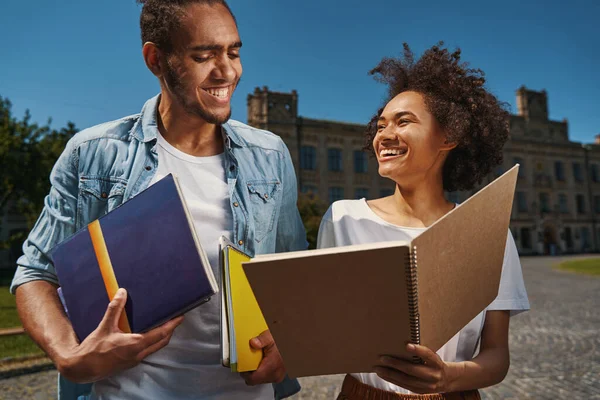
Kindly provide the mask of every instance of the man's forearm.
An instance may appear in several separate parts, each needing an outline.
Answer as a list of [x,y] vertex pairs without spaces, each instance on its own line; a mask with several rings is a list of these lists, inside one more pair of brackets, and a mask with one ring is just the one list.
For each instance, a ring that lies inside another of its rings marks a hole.
[[16,291],[16,299],[17,309],[24,328],[28,334],[46,353],[52,359],[59,370],[64,363],[67,350],[75,348],[78,344],[78,340],[66,315],[56,291],[58,287],[48,282],[39,280],[26,283],[18,287]]

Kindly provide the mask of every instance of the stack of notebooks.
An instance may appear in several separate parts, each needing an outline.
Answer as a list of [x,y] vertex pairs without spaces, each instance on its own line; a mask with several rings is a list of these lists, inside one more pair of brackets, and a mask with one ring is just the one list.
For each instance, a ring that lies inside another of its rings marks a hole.
[[60,284],[59,294],[77,336],[81,342],[97,328],[105,313],[109,303],[120,286],[128,291],[127,304],[119,322],[120,329],[125,332],[145,332],[209,300],[219,289],[207,257],[195,232],[192,219],[175,176],[168,175],[133,198],[87,226],[57,246],[51,253]]
[[222,318],[221,323],[222,345],[222,364],[235,372],[243,372],[256,370],[262,359],[262,351],[254,349],[249,344],[251,339],[258,336],[268,328],[242,267],[243,262],[250,261],[250,257],[237,248],[225,237],[220,237],[220,248],[222,260],[223,272],[221,292],[222,300]]

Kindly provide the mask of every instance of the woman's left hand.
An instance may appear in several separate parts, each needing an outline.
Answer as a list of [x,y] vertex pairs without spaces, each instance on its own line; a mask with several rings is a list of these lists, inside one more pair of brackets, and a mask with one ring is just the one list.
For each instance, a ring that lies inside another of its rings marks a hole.
[[424,346],[408,344],[406,348],[409,353],[422,359],[425,364],[416,364],[400,359],[388,356],[382,356],[379,360],[380,364],[375,367],[375,371],[379,377],[389,382],[418,394],[442,393],[451,391],[451,384],[456,373],[457,363],[446,364],[435,352]]

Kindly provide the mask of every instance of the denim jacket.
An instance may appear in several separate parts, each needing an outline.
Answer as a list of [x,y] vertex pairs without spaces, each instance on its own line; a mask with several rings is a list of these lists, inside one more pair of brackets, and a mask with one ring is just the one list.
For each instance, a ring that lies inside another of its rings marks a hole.
[[[159,162],[156,149],[157,137],[157,125],[156,118],[159,95],[146,102],[141,113],[103,124],[81,131],[70,140],[50,174],[51,190],[45,201],[43,211],[23,246],[23,254],[18,261],[18,268],[11,286],[13,292],[20,284],[41,279],[59,284],[49,254],[54,246],[90,222],[100,217],[147,188],[153,177]],[[269,132],[253,128],[239,122],[231,120],[222,125],[225,142],[226,170],[233,221],[232,240],[244,251],[250,255],[289,251],[303,250],[307,248],[306,235],[297,207],[297,185],[294,169],[288,149],[279,137]],[[75,384],[59,376],[59,400],[85,399],[92,386]],[[276,399],[288,397],[300,390],[298,381],[287,378],[281,383],[274,385]]]

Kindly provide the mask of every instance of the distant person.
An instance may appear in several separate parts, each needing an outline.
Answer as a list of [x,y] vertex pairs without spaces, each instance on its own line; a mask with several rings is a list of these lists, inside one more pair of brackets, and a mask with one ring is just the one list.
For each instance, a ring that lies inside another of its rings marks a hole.
[[[385,106],[374,115],[367,127],[366,136],[369,150],[375,154],[379,165],[379,174],[394,181],[396,185],[395,194],[375,200],[343,200],[334,203],[323,217],[318,236],[318,247],[323,248],[386,241],[411,240],[456,206],[445,198],[444,191],[470,190],[502,162],[502,149],[509,132],[509,115],[497,98],[485,89],[483,72],[469,68],[460,60],[460,50],[451,53],[440,45],[429,48],[417,61],[406,43],[403,57],[399,59],[384,59],[371,72],[380,81],[389,84],[389,96]],[[499,295],[486,309],[468,324],[436,353],[426,347],[408,344],[407,351],[423,359],[425,364],[419,365],[393,358],[381,358],[376,372],[346,375],[338,400],[419,399],[480,399],[478,389],[502,382],[509,368],[509,317],[530,308],[522,276],[520,261],[513,238],[508,231]]]
[[[144,62],[160,83],[160,95],[148,100],[140,113],[90,128],[75,135],[54,167],[50,177],[52,187],[38,221],[25,242],[11,289],[16,295],[18,311],[26,331],[54,362],[59,372],[59,399],[66,399],[245,399],[267,399],[287,397],[299,390],[298,382],[287,379],[281,357],[268,330],[252,341],[251,345],[264,351],[264,357],[257,371],[239,376],[220,364],[220,295],[209,302],[144,334],[125,334],[118,330],[116,323],[126,303],[126,293],[121,289],[110,303],[103,321],[89,337],[79,344],[57,295],[58,281],[49,253],[54,246],[94,220],[128,200],[169,173],[177,174],[202,244],[209,258],[215,276],[219,276],[218,238],[224,234],[249,255],[306,249],[306,233],[297,208],[297,183],[289,152],[279,136],[231,120],[230,100],[242,74],[240,52],[242,45],[234,16],[224,0],[144,0],[141,15],[141,31]],[[131,266],[143,271],[143,265]],[[264,383],[281,383],[274,387]]]

